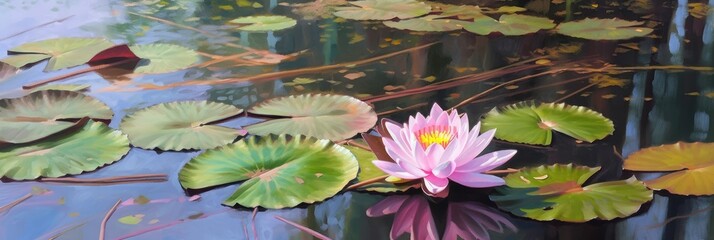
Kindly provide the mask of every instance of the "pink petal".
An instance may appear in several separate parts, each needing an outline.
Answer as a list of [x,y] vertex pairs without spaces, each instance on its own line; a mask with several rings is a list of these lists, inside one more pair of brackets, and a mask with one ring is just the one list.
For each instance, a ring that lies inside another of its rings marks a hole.
[[413,125],[410,124],[413,130],[414,129],[420,129],[426,126],[427,126],[427,121],[425,117],[420,113],[417,113],[416,115],[416,119]]
[[455,165],[452,161],[448,161],[442,163],[432,170],[433,175],[440,178],[446,178],[450,176],[454,171],[456,166]]
[[439,178],[435,176],[431,175],[430,175],[426,177],[425,176],[423,183],[424,190],[426,190],[426,193],[430,195],[435,195],[441,192],[446,189],[447,185],[448,187],[449,179],[447,178]]
[[444,112],[442,108],[436,103],[435,102],[432,106],[431,110],[429,115],[434,118],[439,116],[440,114]]
[[385,149],[390,157],[393,159],[399,158],[404,159],[408,159],[413,158],[413,156],[404,150],[408,149],[401,145],[395,141],[391,139],[386,138],[382,138],[382,139]]
[[434,126],[449,126],[449,116],[447,112],[441,112],[441,114],[439,115],[430,115],[431,118],[436,120],[433,123]]
[[426,149],[425,154],[425,158],[416,158],[417,161],[427,162],[428,164],[428,169],[430,170],[436,168],[440,163],[441,165],[442,156],[444,153],[444,149],[441,145],[437,144],[432,144]]
[[[463,149],[465,149],[456,161],[457,167],[465,164],[472,160],[482,152],[488,145],[493,138],[494,134],[495,134],[495,130],[491,130],[484,133],[475,137],[479,132],[472,130],[470,133],[469,140]],[[473,128],[480,127],[478,126]]]
[[390,196],[381,201],[367,209],[366,215],[370,217],[377,217],[392,214],[396,212],[401,206],[409,197],[408,195],[398,195],[394,196]]
[[392,136],[392,138],[395,138],[400,135],[399,134],[402,129],[402,127],[392,122],[385,122],[385,124],[384,125],[390,136]]
[[404,179],[416,179],[421,178],[420,176],[416,176],[413,174],[403,169],[403,168],[396,164],[391,162],[377,160],[373,160],[372,163],[386,173],[390,175],[398,177]]
[[489,153],[478,157],[456,168],[455,172],[482,172],[489,171],[497,167],[502,165],[509,160],[516,154],[517,150],[502,150]]
[[449,178],[449,179],[458,183],[462,185],[474,188],[483,188],[504,185],[505,181],[498,177],[492,175],[477,173],[471,173],[453,172]]

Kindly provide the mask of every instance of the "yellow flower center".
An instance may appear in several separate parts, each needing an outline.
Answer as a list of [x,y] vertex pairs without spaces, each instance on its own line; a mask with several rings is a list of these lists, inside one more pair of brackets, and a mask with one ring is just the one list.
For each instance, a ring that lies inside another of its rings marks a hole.
[[419,142],[422,146],[425,149],[433,144],[439,144],[443,147],[446,148],[451,141],[452,141],[455,136],[455,129],[452,129],[447,126],[432,126],[419,130],[415,134]]

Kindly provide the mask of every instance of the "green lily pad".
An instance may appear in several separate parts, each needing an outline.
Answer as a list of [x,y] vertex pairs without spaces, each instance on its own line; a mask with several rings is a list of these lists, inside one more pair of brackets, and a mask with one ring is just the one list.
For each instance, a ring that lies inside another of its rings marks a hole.
[[507,186],[497,187],[490,197],[499,207],[516,215],[542,221],[558,220],[568,222],[585,222],[593,219],[608,220],[630,216],[638,211],[642,205],[652,199],[653,193],[644,184],[633,177],[625,180],[596,183],[585,186],[583,184],[601,168],[592,168],[583,166],[563,165],[557,164],[548,166],[542,166],[524,169],[518,172],[510,174],[504,178]]
[[89,84],[54,84],[50,85],[45,85],[32,89],[31,92],[36,92],[41,91],[52,90],[69,91],[73,91],[77,92],[79,91],[83,91],[91,87]]
[[199,60],[198,54],[193,50],[176,45],[168,44],[149,44],[145,45],[135,45],[130,47],[130,50],[137,56],[142,59],[134,70],[135,73],[153,74],[158,73],[165,73],[187,68],[195,63]]
[[439,17],[456,17],[461,20],[468,19],[472,19],[484,16],[482,10],[479,6],[469,5],[457,5],[438,3],[434,2],[430,4],[432,8],[432,12],[440,12]]
[[297,206],[302,203],[313,203],[333,196],[343,189],[348,182],[356,177],[358,170],[358,163],[350,151],[328,140],[295,136],[280,135],[265,137],[251,137],[221,148],[209,150],[189,161],[180,171],[179,180],[182,186],[189,189],[201,189],[245,180],[232,195],[223,203],[230,206],[239,205],[252,208],[257,206],[274,209]]
[[357,6],[358,7],[337,7],[334,15],[340,17],[347,19],[360,20],[388,20],[396,18],[403,19],[413,18],[427,14],[431,11],[431,6],[419,1],[411,0],[366,0],[364,1],[351,1],[350,4]]
[[525,15],[511,14],[505,14],[500,17],[498,21],[492,18],[485,16],[475,18],[473,22],[463,25],[465,30],[481,35],[487,35],[494,32],[499,32],[504,35],[511,36],[526,35],[524,34],[534,33],[540,30],[546,29],[550,29],[556,26],[551,19],[541,17],[537,17]]
[[496,138],[512,142],[541,145],[550,145],[552,138],[552,130],[557,131],[582,141],[592,142],[606,137],[614,132],[614,126],[611,120],[599,113],[584,107],[552,103],[545,103],[535,106],[529,103],[519,103],[499,108],[495,108],[485,115],[482,122],[482,131],[486,131],[492,129],[497,129],[495,136]]
[[439,19],[432,16],[427,16],[429,17],[425,17],[403,20],[397,22],[393,21],[388,21],[382,22],[387,26],[393,28],[405,30],[419,31],[436,32],[442,32],[458,30],[462,29],[465,24],[469,24],[469,22],[457,20],[449,19]]
[[0,142],[13,143],[24,143],[34,141],[52,135],[76,125],[78,119],[85,117],[98,120],[110,120],[113,114],[110,108],[103,103],[93,98],[77,92],[67,91],[49,90],[34,92],[22,97],[13,99],[4,99],[0,100]]
[[[378,159],[373,152],[357,147],[346,145],[344,147],[353,153],[358,161],[360,170],[357,176],[357,181],[359,182],[367,180],[386,175],[387,174],[375,166],[371,161]],[[360,190],[383,193],[398,192],[403,192],[415,187],[419,187],[419,184],[407,183],[392,183],[383,181],[381,182],[369,184],[357,189]]]
[[9,55],[9,56],[5,58],[0,60],[0,61],[8,64],[14,67],[19,68],[23,67],[29,64],[35,63],[46,59],[51,57],[50,55],[42,54],[18,54],[14,55]]
[[248,113],[263,115],[283,117],[289,117],[270,120],[244,127],[249,133],[257,135],[280,134],[304,135],[337,141],[349,138],[361,132],[369,131],[375,124],[377,120],[377,116],[371,106],[353,97],[341,95],[317,94],[305,94],[277,98],[265,101],[249,109]]
[[620,19],[607,19],[587,18],[583,20],[561,23],[556,29],[558,33],[574,37],[595,40],[619,40],[645,36],[651,33],[654,29],[646,27],[642,27],[643,22],[635,21],[628,21]]
[[668,172],[668,173],[658,178],[645,181],[646,185],[652,189],[659,190],[664,189],[671,193],[681,195],[714,195],[714,185],[710,184],[714,181],[714,143],[701,143],[701,142],[689,143],[679,142],[674,144],[664,145],[643,149],[628,156],[624,163],[624,169],[634,171]]
[[44,55],[50,58],[45,71],[51,71],[71,67],[82,65],[86,63],[94,56],[98,53],[115,45],[111,42],[102,38],[80,38],[70,37],[68,38],[57,38],[28,43],[18,46],[7,51],[11,53],[26,54],[31,54],[32,56],[25,57],[21,59],[16,58],[10,60],[13,64],[27,64],[36,62],[42,60],[40,55]]
[[130,149],[127,137],[120,132],[107,127],[104,123],[84,120],[82,128],[66,135],[54,135],[33,143],[6,145],[0,148],[0,176],[16,180],[24,180],[35,179],[39,177],[56,177],[79,174],[88,171],[92,171],[100,167],[114,162],[122,158]]
[[228,23],[235,24],[245,25],[237,28],[240,30],[252,32],[261,32],[276,31],[285,29],[293,27],[297,24],[297,20],[284,16],[250,16],[238,18],[230,21]]
[[228,144],[234,141],[241,133],[236,129],[214,125],[212,123],[241,114],[243,110],[227,104],[204,101],[183,101],[179,102],[164,103],[145,108],[125,117],[120,125],[120,129],[128,135],[132,145],[146,149],[176,150],[193,149],[209,149]]

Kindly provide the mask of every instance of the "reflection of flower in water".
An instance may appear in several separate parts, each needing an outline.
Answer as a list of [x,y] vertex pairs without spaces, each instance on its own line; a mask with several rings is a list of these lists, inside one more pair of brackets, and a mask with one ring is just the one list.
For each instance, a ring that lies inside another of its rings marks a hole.
[[371,207],[367,211],[367,216],[372,217],[378,217],[392,214],[396,214],[393,223],[390,233],[390,238],[395,239],[405,233],[411,233],[411,239],[437,239],[438,234],[436,228],[428,202],[422,195],[414,195],[412,196],[400,195],[398,196],[390,196]]
[[460,202],[458,203],[450,203],[448,207],[447,214],[446,230],[443,239],[457,239],[457,235],[463,239],[490,239],[489,231],[504,233],[505,227],[517,232],[517,228],[500,212],[476,202]]
[[[390,196],[374,205],[367,210],[367,216],[372,217],[377,217],[394,214],[395,216],[390,233],[390,238],[395,239],[405,233],[411,233],[410,239],[422,240],[423,239],[439,239],[434,219],[427,199],[422,195],[400,195],[398,196]],[[517,231],[516,227],[500,212],[476,202],[455,202],[449,204],[447,212],[446,227],[443,238],[448,240],[460,238],[463,239],[490,239],[490,231],[501,233],[507,228],[513,231]]]

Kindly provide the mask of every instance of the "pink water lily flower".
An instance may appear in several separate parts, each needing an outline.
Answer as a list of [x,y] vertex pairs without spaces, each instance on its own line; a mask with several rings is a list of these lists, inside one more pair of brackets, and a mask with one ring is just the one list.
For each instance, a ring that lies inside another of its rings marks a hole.
[[392,122],[385,122],[384,126],[390,136],[383,136],[382,140],[387,153],[395,162],[375,160],[374,164],[383,171],[394,177],[411,180],[422,179],[422,188],[425,193],[431,196],[443,197],[448,193],[447,188],[450,180],[465,186],[476,188],[481,188],[497,186],[505,184],[503,178],[483,173],[503,164],[516,154],[516,150],[504,150],[492,152],[479,156],[491,141],[495,133],[495,129],[479,135],[480,123],[469,130],[468,115],[459,116],[456,110],[449,112],[445,111],[438,105],[434,104],[429,115],[425,117],[419,113],[409,118],[408,122],[400,126]]

